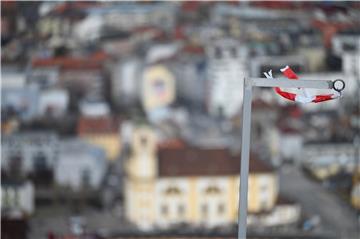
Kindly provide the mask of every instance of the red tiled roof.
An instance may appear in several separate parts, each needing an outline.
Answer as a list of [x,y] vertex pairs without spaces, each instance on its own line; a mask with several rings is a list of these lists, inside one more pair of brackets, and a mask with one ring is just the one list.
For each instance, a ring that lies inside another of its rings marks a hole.
[[77,127],[77,131],[78,135],[94,134],[111,133],[117,133],[119,129],[120,125],[120,119],[117,117],[99,117],[95,118],[85,117],[80,117],[78,121]]
[[204,54],[205,51],[203,47],[202,46],[192,45],[188,45],[184,46],[182,50],[184,51],[182,52],[186,52],[196,54]]
[[61,4],[60,4],[53,9],[52,12],[58,14],[64,14],[66,11],[76,9],[74,10],[86,9],[98,5],[98,3],[90,1],[74,1],[72,2],[65,2]]
[[158,148],[161,149],[168,149],[181,148],[185,147],[185,142],[180,139],[170,139],[172,140],[167,140],[158,144]]
[[67,56],[63,57],[59,57],[40,59],[34,59],[32,62],[32,66],[35,67],[43,67],[56,66],[67,69],[100,69],[102,66],[103,61],[107,59],[108,55],[102,51],[98,51],[92,55],[87,58],[83,57],[73,57]]
[[[184,147],[182,148],[168,148],[164,149],[160,148],[158,152],[158,158],[159,176],[162,177],[191,176],[213,176],[238,175],[240,171],[240,155],[231,155],[228,149],[205,149],[190,147]],[[250,158],[250,171],[254,173],[268,173],[273,171],[272,167],[263,161],[258,159],[253,153]]]

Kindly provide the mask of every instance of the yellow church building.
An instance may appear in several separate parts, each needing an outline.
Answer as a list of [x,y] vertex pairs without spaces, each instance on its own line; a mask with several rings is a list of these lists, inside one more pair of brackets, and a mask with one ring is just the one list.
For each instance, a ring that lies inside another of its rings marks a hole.
[[[225,225],[237,222],[240,160],[239,154],[234,155],[226,148],[207,149],[181,144],[159,147],[156,135],[150,128],[144,126],[135,130],[133,134],[131,154],[125,164],[126,176],[124,184],[125,190],[125,213],[127,218],[141,229],[148,230],[155,228],[165,228],[175,224],[184,223],[201,226],[210,227]],[[276,203],[278,194],[278,179],[273,169],[252,154],[250,162],[248,205],[249,213],[259,213],[268,211],[273,209]]]

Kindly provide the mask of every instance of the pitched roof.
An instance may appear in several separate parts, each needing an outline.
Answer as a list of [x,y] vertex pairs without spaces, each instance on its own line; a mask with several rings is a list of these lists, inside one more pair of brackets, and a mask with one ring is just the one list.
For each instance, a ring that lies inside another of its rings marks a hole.
[[57,57],[41,59],[34,59],[32,62],[32,66],[35,67],[48,67],[55,66],[60,67],[66,69],[100,69],[102,66],[103,61],[107,59],[108,55],[101,51],[99,51],[94,53],[88,57],[75,57],[69,56]]
[[[209,176],[232,175],[238,175],[240,171],[240,155],[232,155],[229,150],[224,148],[218,149],[209,149],[197,148],[190,146],[180,148],[159,148],[158,157],[159,176],[162,177],[191,176]],[[253,153],[250,158],[250,172],[257,173],[266,173],[274,171],[268,164],[263,161],[258,159]]]
[[113,133],[117,133],[119,129],[120,123],[120,122],[119,118],[115,117],[98,117],[94,118],[90,117],[80,117],[78,121],[77,128],[77,133],[80,135],[92,134]]

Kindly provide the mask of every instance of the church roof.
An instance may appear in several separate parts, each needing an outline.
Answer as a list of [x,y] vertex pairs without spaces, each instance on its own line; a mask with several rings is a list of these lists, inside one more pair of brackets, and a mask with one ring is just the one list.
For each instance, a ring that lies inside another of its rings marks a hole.
[[[196,176],[220,176],[239,175],[240,169],[240,163],[241,159],[240,154],[233,155],[228,149],[224,148],[212,149],[198,148],[190,146],[186,146],[183,148],[160,148],[158,152],[158,162],[159,176],[162,177]],[[272,167],[262,160],[258,159],[255,154],[251,154],[249,166],[250,173],[270,173],[274,171]]]

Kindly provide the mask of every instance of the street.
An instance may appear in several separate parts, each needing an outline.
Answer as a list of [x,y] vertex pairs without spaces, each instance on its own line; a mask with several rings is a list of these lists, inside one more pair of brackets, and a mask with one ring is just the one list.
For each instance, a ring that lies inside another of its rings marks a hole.
[[359,238],[359,232],[360,230],[355,210],[348,205],[339,197],[333,193],[328,191],[319,183],[311,180],[304,176],[302,171],[298,168],[283,167],[279,172],[280,192],[292,198],[301,204],[303,212],[308,216],[320,215],[321,221],[321,225],[319,230],[325,232],[330,232],[335,234],[336,238],[353,239]]

